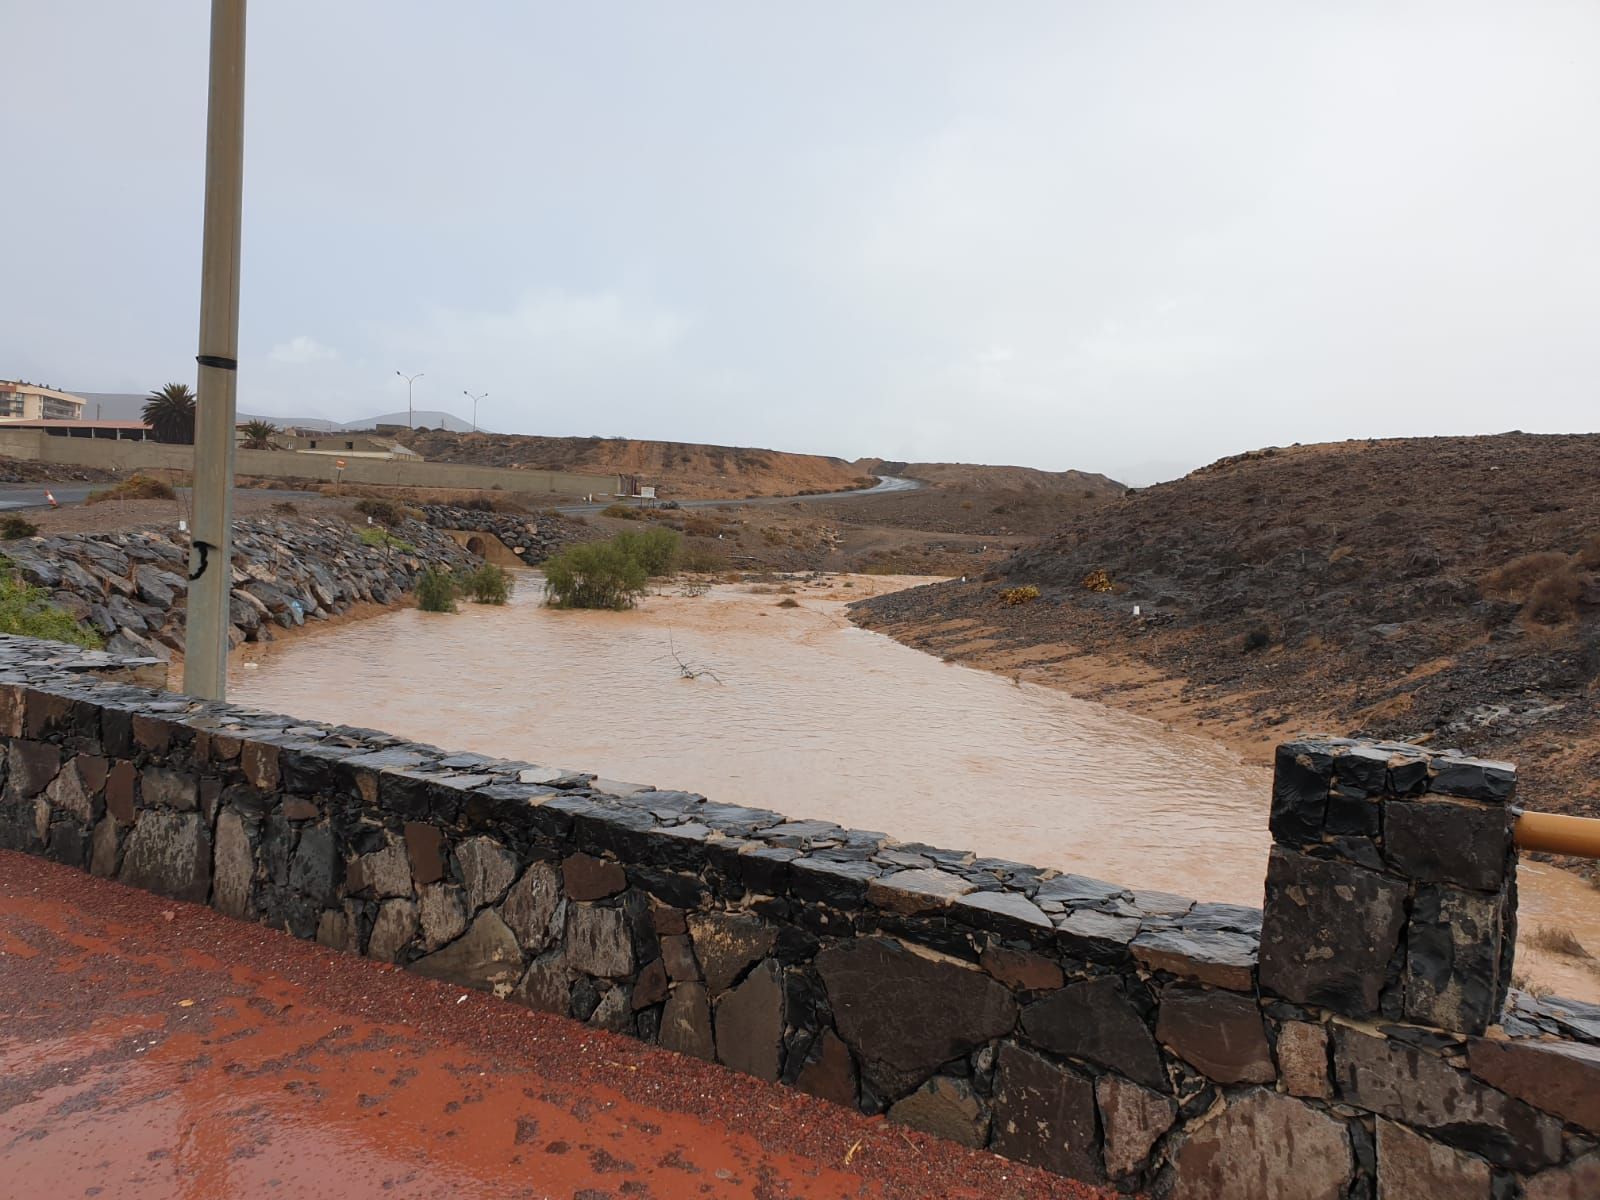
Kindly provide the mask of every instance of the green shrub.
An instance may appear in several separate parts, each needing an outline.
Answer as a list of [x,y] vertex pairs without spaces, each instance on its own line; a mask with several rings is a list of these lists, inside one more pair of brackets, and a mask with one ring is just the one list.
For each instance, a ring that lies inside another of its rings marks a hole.
[[700,573],[720,573],[728,569],[729,561],[725,554],[714,546],[689,541],[682,548],[678,557],[678,566],[684,571]]
[[38,527],[20,516],[10,515],[0,520],[0,540],[11,540],[35,536],[38,532]]
[[417,553],[415,545],[394,535],[380,526],[357,527],[358,536],[367,545],[413,555]]
[[670,573],[678,560],[681,544],[680,536],[669,529],[658,527],[639,531],[628,531],[615,535],[612,541],[642,566],[649,577],[659,577]]
[[646,588],[648,574],[644,565],[614,541],[573,545],[545,562],[544,569],[546,580],[547,603],[558,608],[598,608],[619,610],[632,607],[636,599]]
[[459,579],[460,590],[476,603],[502,606],[506,604],[511,593],[512,581],[510,573],[497,565],[485,562],[472,571],[464,572]]
[[399,526],[406,517],[406,509],[404,505],[391,500],[379,498],[363,498],[354,505],[356,511],[370,517],[379,524],[391,527]]
[[429,565],[419,576],[415,590],[419,609],[431,612],[456,612],[457,581],[450,571],[441,566]]
[[0,578],[0,632],[67,643],[87,648],[99,648],[103,643],[97,632],[82,625],[66,611],[53,604],[43,590],[29,585],[15,577]]
[[641,516],[640,509],[618,502],[611,504],[601,511],[599,515],[612,518],[630,520],[639,520]]

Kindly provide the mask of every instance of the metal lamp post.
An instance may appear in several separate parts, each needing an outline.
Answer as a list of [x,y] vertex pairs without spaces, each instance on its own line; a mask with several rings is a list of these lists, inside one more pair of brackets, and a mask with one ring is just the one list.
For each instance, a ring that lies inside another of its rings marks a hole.
[[475,395],[464,389],[462,394],[473,401],[472,432],[477,432],[476,415],[477,402],[488,397],[488,393]]
[[408,428],[414,428],[414,412],[412,404],[412,385],[415,379],[423,377],[424,373],[419,373],[407,377],[403,372],[396,370],[396,375],[407,380],[408,387]]

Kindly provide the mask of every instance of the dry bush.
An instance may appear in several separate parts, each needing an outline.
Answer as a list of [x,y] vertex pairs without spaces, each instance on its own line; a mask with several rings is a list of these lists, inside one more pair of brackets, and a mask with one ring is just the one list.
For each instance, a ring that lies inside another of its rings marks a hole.
[[1590,537],[1576,557],[1578,566],[1587,569],[1593,569],[1600,568],[1600,533]]
[[1593,958],[1592,954],[1584,947],[1570,928],[1555,926],[1540,926],[1529,935],[1527,940],[1531,946],[1561,956],[1587,960]]
[[1082,579],[1081,585],[1084,589],[1096,592],[1105,593],[1113,591],[1113,584],[1108,573],[1105,569],[1101,568],[1091,572]]
[[1535,584],[1522,611],[1529,620],[1546,625],[1560,625],[1571,619],[1575,614],[1577,603],[1583,591],[1582,582],[1574,572],[1569,569],[1546,576]]
[[1011,606],[1018,606],[1026,604],[1038,599],[1041,594],[1040,589],[1033,585],[1025,585],[1017,587],[1005,589],[999,592],[999,598],[1004,605]]
[[1488,574],[1484,580],[1485,591],[1518,599],[1526,598],[1540,580],[1568,569],[1568,555],[1553,551],[1544,551],[1521,556],[1506,563]]
[[137,474],[107,488],[90,493],[85,500],[85,504],[94,504],[115,500],[130,500],[147,499],[170,500],[176,499],[176,493],[172,486],[161,480],[150,476]]
[[691,536],[710,537],[716,537],[725,527],[725,522],[713,517],[696,513],[691,513],[682,517],[682,529]]
[[800,607],[799,603],[791,597],[778,601],[776,607],[783,608],[796,608]]

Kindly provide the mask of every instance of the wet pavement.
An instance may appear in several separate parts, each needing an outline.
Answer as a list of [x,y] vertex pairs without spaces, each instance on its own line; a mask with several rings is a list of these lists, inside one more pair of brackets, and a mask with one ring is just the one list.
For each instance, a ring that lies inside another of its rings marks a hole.
[[837,1197],[1069,1198],[1100,1195],[1095,1191],[693,1060],[346,955],[22,855],[0,851],[0,1196],[224,1199],[247,1197],[512,1197],[622,1199]]

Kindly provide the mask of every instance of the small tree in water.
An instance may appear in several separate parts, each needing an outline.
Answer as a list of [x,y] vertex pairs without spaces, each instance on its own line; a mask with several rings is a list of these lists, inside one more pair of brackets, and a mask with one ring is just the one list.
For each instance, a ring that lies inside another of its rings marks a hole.
[[546,580],[547,603],[557,608],[599,608],[620,610],[632,607],[637,597],[644,592],[649,576],[647,568],[623,547],[613,542],[575,544],[543,564]]
[[415,590],[418,606],[422,611],[437,612],[456,612],[457,583],[453,574],[442,566],[430,565],[420,574]]
[[473,571],[465,573],[460,578],[461,589],[476,603],[503,606],[508,602],[512,582],[510,573],[497,565],[485,562]]

